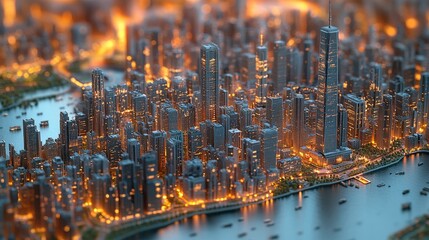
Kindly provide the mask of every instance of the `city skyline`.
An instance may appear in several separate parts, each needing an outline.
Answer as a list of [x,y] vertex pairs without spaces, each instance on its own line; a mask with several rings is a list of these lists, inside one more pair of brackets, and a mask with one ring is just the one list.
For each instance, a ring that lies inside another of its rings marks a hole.
[[[0,236],[22,238],[48,238],[73,239],[80,238],[84,232],[96,232],[101,239],[106,237],[121,238],[124,230],[139,226],[150,226],[195,214],[220,211],[225,207],[238,208],[254,203],[259,203],[324,185],[337,184],[359,188],[372,182],[362,174],[393,165],[408,155],[427,150],[429,137],[429,41],[426,35],[410,36],[397,25],[394,35],[372,28],[364,35],[358,28],[358,18],[353,11],[340,14],[339,8],[344,6],[342,2],[317,2],[328,15],[314,16],[303,10],[293,10],[290,21],[278,14],[257,18],[248,18],[247,1],[237,0],[230,3],[183,3],[183,18],[154,17],[122,25],[124,51],[118,46],[109,56],[104,52],[109,40],[99,43],[99,48],[89,47],[97,36],[87,23],[75,23],[70,28],[69,50],[60,50],[62,29],[44,30],[36,24],[27,27],[44,33],[33,38],[45,43],[40,46],[12,31],[11,25],[5,25],[4,10],[0,12],[0,39],[6,40],[0,47],[15,57],[16,65],[11,65],[7,57],[0,56],[0,68],[9,69],[31,66],[31,47],[38,54],[39,70],[44,81],[53,76],[66,83],[76,102],[68,109],[55,112],[59,132],[43,141],[42,129],[53,124],[23,113],[7,126],[11,135],[22,130],[22,149],[15,148],[6,135],[0,138],[0,219],[3,223]],[[97,9],[100,19],[92,21],[111,29],[104,18],[110,11]],[[18,80],[11,80],[10,92],[19,92]],[[2,117],[8,118],[7,102],[2,100]],[[344,22],[348,28],[341,30],[333,24]],[[121,41],[118,30],[112,45]],[[38,109],[41,115],[48,115],[49,109]],[[154,1],[149,4],[148,12],[158,4]],[[160,0],[159,9],[170,8]],[[347,199],[334,199],[342,206]],[[267,219],[266,226],[274,225],[274,221]],[[295,210],[302,209],[302,198]],[[426,16],[419,15],[422,26]],[[410,29],[408,19],[402,24]],[[30,100],[29,106],[39,108]],[[121,73],[111,77],[109,72]]]

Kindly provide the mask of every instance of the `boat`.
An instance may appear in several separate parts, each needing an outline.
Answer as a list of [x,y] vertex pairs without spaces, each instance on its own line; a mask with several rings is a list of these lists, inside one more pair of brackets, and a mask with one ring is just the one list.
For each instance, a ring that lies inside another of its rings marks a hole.
[[43,115],[43,112],[39,112],[38,114],[37,112],[37,116],[39,116]]
[[405,195],[409,193],[410,191],[411,190],[407,189],[403,191],[402,194]]
[[266,226],[269,227],[274,225],[276,223],[273,222],[268,223]]
[[27,114],[27,113],[25,111],[20,114],[25,115]]
[[271,235],[269,239],[272,240],[279,239],[279,236],[277,235]]
[[194,237],[198,234],[194,232],[189,235],[190,237]]
[[339,204],[343,204],[348,201],[344,198],[343,198],[339,200]]
[[49,124],[48,120],[45,120],[40,122],[40,127],[48,127],[49,125]]
[[376,186],[378,187],[381,188],[379,187],[384,187],[386,185],[383,183],[381,183]]
[[268,218],[264,220],[265,225],[266,224],[272,222],[272,220]]
[[405,203],[403,203],[402,206],[402,211],[407,211],[411,210],[411,203],[409,202]]
[[3,117],[7,117],[8,115],[7,111],[6,113],[5,111],[2,115]]
[[350,187],[354,187],[354,185],[350,180],[349,185]]
[[61,106],[60,109],[61,110],[65,109],[65,106]]
[[419,162],[418,165],[418,166],[422,166],[423,164],[423,162]]
[[396,172],[395,175],[404,175],[406,173],[403,171],[399,171],[401,172]]
[[359,185],[355,185],[355,188],[358,189],[360,188]]
[[429,188],[428,187],[424,187],[423,190],[423,191],[428,192],[429,192]]
[[223,225],[223,228],[228,228],[232,227],[233,224],[232,223],[228,223],[228,224]]
[[296,206],[295,209],[297,211],[303,208],[301,207],[303,206]]
[[244,232],[242,233],[241,233],[237,236],[240,238],[244,237],[248,234]]
[[243,222],[244,220],[243,216],[242,218],[241,216],[238,220],[239,222]]
[[19,126],[13,126],[9,128],[9,131],[13,132],[16,131],[20,131],[21,129],[21,127]]
[[340,182],[340,185],[346,188],[347,188],[347,186],[344,182]]
[[308,195],[306,195],[302,198],[308,198]]
[[251,229],[252,231],[256,230],[256,227],[252,227]]
[[427,196],[428,193],[425,191],[420,191],[420,195]]
[[15,117],[17,118],[15,119],[18,119],[22,117],[19,115]]

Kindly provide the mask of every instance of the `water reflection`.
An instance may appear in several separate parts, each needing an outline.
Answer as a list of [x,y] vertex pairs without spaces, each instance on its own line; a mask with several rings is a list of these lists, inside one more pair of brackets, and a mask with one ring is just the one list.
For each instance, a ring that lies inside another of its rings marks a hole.
[[[407,158],[400,163],[383,170],[364,176],[373,182],[367,186],[359,184],[359,189],[337,185],[311,190],[272,202],[267,201],[260,205],[245,207],[239,210],[223,213],[207,215],[205,220],[196,226],[194,222],[182,222],[178,225],[168,226],[161,230],[144,233],[129,239],[177,239],[189,239],[189,234],[193,232],[197,233],[196,239],[237,239],[238,233],[247,232],[248,239],[266,239],[277,233],[281,239],[386,239],[389,235],[411,223],[415,217],[429,212],[429,197],[418,194],[422,188],[429,185],[425,182],[429,181],[429,155],[416,155]],[[412,208],[410,212],[403,212],[400,205],[405,202],[411,202]],[[276,222],[274,226],[268,227],[263,222],[267,217]],[[227,223],[234,223],[232,227],[225,229],[221,227]],[[347,202],[341,205],[337,202],[342,198],[346,198]],[[403,189],[410,189],[410,194],[402,195]],[[302,204],[302,209],[295,212],[295,208],[298,204]],[[394,175],[400,171],[404,171],[406,175]],[[376,187],[380,183],[386,183],[385,187]],[[236,221],[241,217],[245,218],[243,222]],[[421,161],[426,163],[421,166],[416,165]]]

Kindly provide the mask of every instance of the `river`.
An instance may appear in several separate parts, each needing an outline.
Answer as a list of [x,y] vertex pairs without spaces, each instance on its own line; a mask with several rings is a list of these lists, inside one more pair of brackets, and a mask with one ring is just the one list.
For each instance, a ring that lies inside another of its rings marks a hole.
[[[276,200],[267,201],[263,204],[250,206],[237,210],[223,213],[195,216],[154,231],[141,233],[128,239],[203,239],[207,240],[214,239],[238,239],[239,234],[246,231],[247,235],[239,239],[267,239],[273,235],[278,235],[279,239],[387,239],[391,234],[408,225],[417,217],[429,212],[429,196],[421,196],[419,192],[424,186],[429,187],[429,154],[418,154],[405,158],[399,163],[384,169],[365,175],[372,183],[367,185],[359,184],[360,188],[350,187],[346,188],[338,184],[306,191],[302,193]],[[401,211],[401,205],[405,202],[411,202],[411,211]],[[269,227],[264,224],[264,220],[270,218],[275,224]],[[342,198],[346,198],[347,202],[341,205],[337,202]],[[232,228],[223,228],[222,226],[228,223],[233,223]],[[296,205],[302,205],[302,210],[295,211]],[[410,189],[410,193],[406,195],[401,194],[406,189]],[[406,175],[394,175],[400,171],[404,171]],[[386,183],[384,187],[376,187],[380,183]],[[417,166],[420,161],[425,163],[421,166]],[[245,219],[241,222],[237,221],[241,217]],[[191,238],[192,232],[197,234]]]
[[[37,106],[28,107],[26,109],[18,107],[5,111],[8,115],[4,116],[0,113],[0,140],[6,140],[6,150],[8,154],[8,144],[13,144],[17,152],[18,152],[24,148],[23,137],[23,130],[10,133],[9,128],[17,125],[22,127],[22,120],[28,118],[33,118],[40,132],[42,144],[49,138],[57,139],[60,129],[59,125],[60,111],[67,111],[71,120],[74,116],[74,107],[80,102],[81,96],[81,90],[73,86],[69,91],[64,91],[70,88],[67,85],[66,87],[46,89],[34,92],[26,95],[27,99],[32,98],[36,98],[40,96],[53,95],[60,96],[57,101],[53,98],[40,99]],[[105,82],[105,87],[111,87],[121,82],[124,75],[122,72],[108,69],[103,69],[109,80]],[[49,127],[41,128],[39,123],[46,120],[49,122]],[[90,73],[83,74],[84,78],[90,79]],[[21,114],[26,111],[25,115]],[[42,115],[38,115],[38,113],[42,113]]]

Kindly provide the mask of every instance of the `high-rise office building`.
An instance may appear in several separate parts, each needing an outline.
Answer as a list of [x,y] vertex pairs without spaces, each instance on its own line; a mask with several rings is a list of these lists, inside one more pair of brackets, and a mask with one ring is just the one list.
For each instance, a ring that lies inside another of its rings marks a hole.
[[276,169],[277,164],[276,159],[277,150],[278,144],[278,134],[276,129],[274,128],[267,128],[262,130],[261,131],[261,137],[260,135],[261,143],[261,162],[262,168],[266,171],[274,169]]
[[319,85],[317,95],[317,104],[318,112],[316,134],[316,150],[324,154],[334,152],[337,148],[336,134],[337,130],[338,87],[338,37],[339,32],[337,27],[331,26],[326,26],[321,28],[320,45],[318,77]]
[[419,99],[420,105],[421,111],[420,109],[421,115],[421,119],[419,120],[423,128],[426,126],[429,118],[429,72],[424,72],[426,73],[422,73],[420,83],[420,94]]
[[293,131],[293,138],[292,140],[293,144],[293,148],[295,152],[299,152],[301,148],[301,147],[305,145],[306,135],[304,128],[305,124],[304,120],[304,98],[302,94],[296,94],[294,97],[292,124]]
[[150,137],[151,145],[151,149],[156,152],[157,155],[159,172],[161,175],[165,174],[166,170],[166,145],[167,135],[165,131],[153,131]]
[[201,45],[199,67],[199,73],[201,86],[202,104],[202,112],[203,116],[202,120],[210,120],[215,122],[219,112],[219,96],[220,78],[219,80],[220,63],[219,48],[215,43],[211,43]]
[[411,124],[410,117],[410,95],[406,93],[401,92],[396,94],[394,100],[395,98],[395,108],[394,129],[394,136],[398,138],[402,138],[410,134],[410,129]]
[[23,120],[24,146],[24,150],[26,151],[27,155],[27,161],[31,161],[32,158],[40,156],[41,146],[40,132],[37,130],[37,126],[34,125],[34,119],[25,119]]
[[105,106],[105,102],[104,75],[101,69],[94,69],[92,72],[92,97],[93,107],[94,119],[92,128],[98,137],[104,136],[104,128]]
[[255,100],[256,106],[265,106],[267,99],[267,92],[268,64],[268,52],[267,48],[263,43],[263,38],[261,35],[261,43],[256,48],[256,64],[255,69],[256,67],[256,93]]
[[391,95],[387,94],[383,96],[383,101],[381,105],[379,106],[378,115],[377,129],[376,134],[376,140],[377,146],[384,149],[388,149],[390,148],[390,144],[392,137],[392,127],[394,122],[393,115],[394,111],[393,104],[393,98]]
[[338,146],[341,147],[347,147],[347,139],[348,129],[348,116],[347,109],[341,104],[339,104],[338,109]]
[[351,94],[346,94],[348,95],[344,96],[344,101],[343,105],[346,110],[347,110],[348,126],[348,138],[352,139],[353,138],[359,138],[361,130],[363,130],[365,121],[365,101],[362,99],[356,96]]
[[303,67],[302,84],[306,85],[310,85],[313,84],[314,79],[313,68],[313,42],[311,38],[307,36],[304,41],[303,62]]
[[286,85],[286,53],[286,49],[285,42],[280,40],[274,42],[274,48],[273,53],[274,56],[272,72],[272,76],[271,76],[273,83],[274,92],[277,93],[281,92]]

